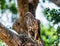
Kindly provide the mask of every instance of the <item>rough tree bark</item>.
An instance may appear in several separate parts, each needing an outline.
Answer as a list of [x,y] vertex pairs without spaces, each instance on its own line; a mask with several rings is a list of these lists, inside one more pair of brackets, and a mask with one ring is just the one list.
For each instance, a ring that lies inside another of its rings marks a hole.
[[[39,31],[40,29],[39,30],[40,27],[38,23],[38,21],[39,20],[35,19],[34,14],[35,16],[35,10],[38,3],[38,0],[17,0],[18,4],[19,12],[19,17],[13,25],[13,29],[19,34],[16,34],[13,32],[9,30],[1,24],[0,25],[0,38],[5,42],[7,42],[5,43],[9,46],[44,46],[42,41],[41,40],[40,35],[39,37],[40,33]],[[35,40],[33,39],[36,38]],[[30,4],[31,4],[31,5],[30,6]],[[30,14],[30,12],[31,12],[31,13]],[[30,22],[30,23],[29,24],[29,22]],[[37,33],[36,34],[36,32],[37,32]],[[30,34],[30,35],[29,36],[29,34]]]
[[17,46],[18,44],[16,43],[20,41],[17,40],[19,40],[18,36],[9,30],[0,23],[0,39],[1,39],[9,46]]
[[28,0],[28,8],[29,12],[31,12],[34,16],[35,18],[35,11],[38,4],[39,0]]
[[30,12],[34,15],[35,18],[35,12],[37,5],[39,1],[40,0],[17,0],[18,4],[18,8],[19,8],[20,15],[24,15],[25,13],[29,11]]

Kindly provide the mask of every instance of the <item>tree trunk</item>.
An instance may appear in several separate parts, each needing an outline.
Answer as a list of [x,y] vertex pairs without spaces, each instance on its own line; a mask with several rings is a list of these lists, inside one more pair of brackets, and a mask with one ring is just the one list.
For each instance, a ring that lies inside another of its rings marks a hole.
[[35,18],[35,11],[38,4],[39,0],[28,0],[28,8],[29,12],[31,12],[34,16]]
[[34,15],[35,18],[35,12],[37,5],[39,1],[40,0],[17,0],[19,12],[20,14],[19,13],[20,16],[25,14],[25,13],[29,11],[30,12]]
[[28,12],[28,0],[17,0],[18,5],[19,13],[20,16],[26,14],[24,13]]
[[[38,3],[38,0],[17,0],[18,4],[19,13],[19,17],[13,25],[13,29],[19,34],[16,34],[13,32],[9,30],[1,24],[0,25],[0,38],[5,42],[7,42],[5,43],[9,46],[44,46],[43,42],[41,41],[40,34],[40,23],[38,23],[38,20],[34,17],[35,13],[35,10]],[[31,4],[31,5],[30,6],[30,4]]]
[[[35,10],[37,6],[38,2],[38,0],[17,0],[19,13],[19,17],[15,23],[13,25],[13,29],[17,30],[15,31],[19,33],[22,32],[18,30],[26,30],[24,31],[28,30],[25,22],[26,20],[23,19],[26,17],[24,17],[27,12],[31,12],[33,15],[34,16],[35,16],[34,13],[35,15]],[[30,4],[32,5],[29,5]],[[31,9],[32,9],[32,10],[31,11]],[[34,18],[35,17],[33,17],[33,18]],[[37,21],[37,23],[38,23],[38,22]],[[40,25],[40,24],[39,23],[39,25]],[[21,29],[22,28],[24,29]]]
[[[39,21],[35,18],[35,11],[38,3],[38,0],[26,0],[26,1],[25,0],[23,1],[22,0],[17,0],[18,1],[18,7],[20,12],[19,12],[20,13],[20,18],[17,19],[17,21],[13,24],[13,29],[20,34],[26,33],[27,35],[30,36],[30,38],[31,38],[40,45],[39,46],[43,46],[43,43],[40,37],[40,24]],[[28,13],[31,12],[31,13]],[[30,4],[32,4],[30,5]],[[22,11],[22,10],[24,10]],[[30,28],[30,27],[32,27]],[[28,1],[28,2],[27,2]],[[26,8],[27,8],[27,9]],[[30,31],[29,30],[30,30]],[[31,36],[30,35],[31,35]],[[34,40],[35,39],[35,40]],[[38,41],[38,42],[37,41]]]

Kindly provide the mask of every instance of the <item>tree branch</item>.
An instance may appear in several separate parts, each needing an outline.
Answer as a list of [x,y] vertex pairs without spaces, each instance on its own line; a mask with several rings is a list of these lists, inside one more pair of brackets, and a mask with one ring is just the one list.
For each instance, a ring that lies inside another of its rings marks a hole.
[[[17,34],[14,33],[9,30],[0,23],[0,39],[1,39],[5,42],[7,42],[5,43],[9,46],[18,46],[20,42],[19,41],[19,36],[18,38]],[[19,42],[19,43],[18,44],[18,42]]]
[[0,23],[0,39],[1,39],[9,46],[41,46],[39,44],[32,39],[27,36],[27,34],[22,34],[18,35],[12,32],[6,28]]

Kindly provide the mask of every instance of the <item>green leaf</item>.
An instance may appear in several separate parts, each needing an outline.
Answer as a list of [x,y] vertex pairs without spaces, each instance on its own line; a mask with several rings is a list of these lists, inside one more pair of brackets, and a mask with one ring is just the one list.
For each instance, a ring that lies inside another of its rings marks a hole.
[[11,3],[10,8],[9,8],[12,13],[15,14],[17,13],[17,8],[16,8],[14,3]]

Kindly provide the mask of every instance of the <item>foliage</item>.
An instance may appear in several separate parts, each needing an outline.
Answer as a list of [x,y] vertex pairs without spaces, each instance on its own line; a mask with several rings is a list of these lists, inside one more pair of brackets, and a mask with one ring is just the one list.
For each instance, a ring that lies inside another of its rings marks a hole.
[[2,12],[7,8],[6,1],[4,0],[0,0],[0,7],[2,10]]
[[58,39],[57,34],[55,29],[51,26],[49,28],[45,28],[42,24],[41,27],[41,36],[45,44],[45,46],[54,46],[54,42]]
[[17,12],[17,8],[16,8],[14,3],[11,3],[9,8],[12,13],[16,14]]
[[17,12],[17,9],[14,2],[13,4],[12,1],[13,0],[9,0],[8,4],[9,2],[10,4],[9,6],[6,2],[6,0],[1,0],[0,3],[1,7],[0,5],[2,12],[2,13],[7,9],[8,9],[14,14],[18,13]]
[[6,46],[6,45],[0,38],[0,46]]
[[[44,9],[44,13],[48,21],[49,20],[51,22],[53,22],[53,24],[59,24],[60,22],[60,9],[55,9],[49,10],[51,9],[48,8]],[[57,32],[57,37],[58,37],[57,41],[56,45],[59,46],[57,44],[59,44],[60,42],[59,43],[60,39],[59,40],[60,36],[59,33],[60,35],[60,25],[58,25],[57,30],[56,34]]]
[[60,34],[60,26],[58,26],[57,29],[57,33]]
[[54,9],[50,10],[49,8],[45,8],[44,11],[44,13],[49,21],[52,21],[50,22],[55,21],[52,23],[56,24],[60,23],[60,9]]

